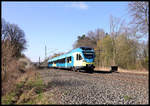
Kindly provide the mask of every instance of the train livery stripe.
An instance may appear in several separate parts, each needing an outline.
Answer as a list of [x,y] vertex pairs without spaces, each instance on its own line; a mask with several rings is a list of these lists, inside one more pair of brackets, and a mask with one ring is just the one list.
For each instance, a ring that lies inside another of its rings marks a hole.
[[89,62],[91,63],[87,62],[82,62],[82,66],[86,66],[86,64],[94,64],[94,62]]

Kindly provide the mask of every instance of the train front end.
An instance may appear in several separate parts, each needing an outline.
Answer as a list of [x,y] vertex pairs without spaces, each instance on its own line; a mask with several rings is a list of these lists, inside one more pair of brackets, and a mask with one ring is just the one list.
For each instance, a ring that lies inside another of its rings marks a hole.
[[94,64],[95,53],[93,48],[85,47],[80,47],[82,50],[82,55],[84,59],[82,63],[82,65],[84,69],[89,71],[93,71],[95,67]]

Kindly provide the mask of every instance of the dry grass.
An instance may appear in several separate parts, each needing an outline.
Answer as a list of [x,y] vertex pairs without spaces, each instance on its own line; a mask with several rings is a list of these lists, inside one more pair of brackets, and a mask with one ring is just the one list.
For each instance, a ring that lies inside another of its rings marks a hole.
[[[32,99],[31,98],[35,99],[31,96],[36,94],[36,92],[41,92],[38,90],[40,90],[42,85],[42,81],[39,78],[37,74],[34,69],[35,68],[31,69],[26,70],[26,71],[23,75],[23,73],[15,80],[13,81],[16,83],[12,84],[10,84],[14,86],[12,90],[11,91],[11,92],[6,92],[8,93],[4,95],[2,101],[3,104],[13,104],[13,102],[16,104],[21,104],[26,102]],[[10,96],[12,95],[13,92],[13,96],[15,97]]]
[[4,74],[2,74],[2,79],[3,77],[2,84],[2,95],[4,95],[10,92],[14,89],[14,86],[16,83],[17,78],[21,75],[21,72],[18,71],[18,64],[16,60],[14,60],[7,66],[10,68],[8,68],[6,73]]
[[97,70],[98,72],[98,70],[105,71],[110,71],[111,70],[111,66],[110,68],[108,67],[97,67],[93,70]]
[[39,76],[39,75],[35,70],[35,68],[31,68],[27,70],[26,71],[26,72],[19,77],[16,81],[15,89],[13,89],[11,93],[9,93],[6,95],[2,97],[2,104],[53,104],[55,103],[54,100],[51,100],[52,96],[50,96],[51,94],[44,90],[46,89],[43,89],[47,86],[45,86],[43,81]]
[[32,66],[31,66],[27,68],[25,67],[27,64],[25,62],[16,60],[17,59],[13,59],[7,66],[8,67],[4,74],[3,72],[2,75],[3,78],[2,83],[2,104],[53,104],[53,101],[48,101],[49,97],[45,95],[46,93],[44,90],[44,84],[39,75],[36,71],[36,68]]
[[14,58],[11,62],[10,61],[8,65],[7,63],[7,67],[8,67],[6,71],[5,72],[4,74],[2,70],[2,95],[5,95],[10,92],[14,89],[16,83],[18,83],[18,80],[23,77],[32,75],[31,72],[32,74],[35,69],[35,67],[33,67],[33,66],[27,69],[25,68],[26,64],[23,62],[21,62],[15,59]]
[[[148,74],[150,72],[147,70],[143,70],[145,69],[141,70],[131,70],[123,69],[119,67],[118,68],[118,72],[132,73],[141,74]],[[97,67],[93,70],[96,70],[99,71],[97,70],[102,71],[110,71],[111,69],[111,67]]]
[[140,74],[148,74],[150,72],[147,70],[143,70],[145,69],[141,70],[143,69],[139,70],[128,70],[120,68],[118,68],[118,72],[133,73]]

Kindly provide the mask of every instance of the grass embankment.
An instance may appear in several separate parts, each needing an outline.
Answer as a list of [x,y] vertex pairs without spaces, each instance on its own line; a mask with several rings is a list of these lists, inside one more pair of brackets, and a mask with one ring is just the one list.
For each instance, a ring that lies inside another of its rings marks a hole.
[[34,71],[28,72],[23,75],[23,76],[18,79],[16,85],[15,84],[15,88],[11,93],[4,95],[6,96],[2,96],[2,104],[53,104],[53,102],[48,100],[46,99],[48,99],[45,95],[45,89],[44,91],[45,86],[43,81],[40,77],[38,73]]

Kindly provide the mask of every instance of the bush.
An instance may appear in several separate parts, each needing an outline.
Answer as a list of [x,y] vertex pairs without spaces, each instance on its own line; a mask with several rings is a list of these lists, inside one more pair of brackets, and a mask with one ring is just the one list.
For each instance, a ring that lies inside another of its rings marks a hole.
[[5,95],[10,92],[14,89],[15,89],[14,86],[16,84],[16,80],[21,76],[21,72],[18,71],[18,62],[16,60],[12,60],[8,65],[9,68],[7,70],[5,74],[2,74],[2,79],[3,77],[2,82],[2,95]]

